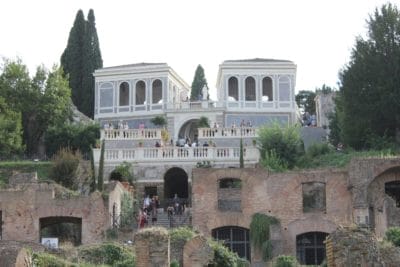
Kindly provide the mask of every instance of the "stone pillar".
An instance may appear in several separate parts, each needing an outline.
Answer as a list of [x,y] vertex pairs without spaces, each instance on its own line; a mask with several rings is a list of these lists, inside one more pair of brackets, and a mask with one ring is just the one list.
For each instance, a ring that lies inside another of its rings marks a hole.
[[151,227],[139,231],[135,236],[135,247],[137,267],[170,267],[170,243],[168,231],[164,228],[158,227]]
[[207,242],[204,236],[196,236],[185,244],[183,250],[183,266],[197,267],[201,267],[206,266],[212,261],[213,257],[213,251]]

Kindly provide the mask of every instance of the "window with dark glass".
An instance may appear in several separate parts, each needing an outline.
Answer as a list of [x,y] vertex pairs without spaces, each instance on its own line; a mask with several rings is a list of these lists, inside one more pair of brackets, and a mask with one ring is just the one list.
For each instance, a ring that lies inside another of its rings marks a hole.
[[296,244],[297,258],[300,263],[304,265],[320,265],[326,257],[326,251],[324,242],[328,234],[323,232],[309,232],[296,236]]
[[212,230],[212,235],[214,239],[224,242],[224,245],[232,251],[238,253],[239,257],[244,258],[250,261],[251,256],[250,247],[249,234],[249,230],[245,228],[233,226],[228,226],[224,227],[217,228]]

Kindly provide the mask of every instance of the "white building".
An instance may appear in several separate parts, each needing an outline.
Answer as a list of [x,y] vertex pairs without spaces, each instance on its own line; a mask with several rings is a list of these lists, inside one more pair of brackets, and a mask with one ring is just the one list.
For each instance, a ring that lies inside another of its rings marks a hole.
[[[115,166],[125,161],[132,162],[140,185],[146,193],[157,194],[164,198],[171,198],[176,192],[181,197],[187,198],[190,194],[188,185],[191,180],[191,170],[200,162],[205,162],[217,167],[239,167],[239,144],[242,137],[244,145],[244,159],[246,167],[258,163],[259,156],[257,148],[253,145],[257,127],[276,121],[285,124],[293,124],[298,120],[295,98],[296,66],[293,62],[285,60],[261,59],[256,58],[247,60],[227,60],[220,64],[217,81],[217,101],[211,101],[204,98],[195,102],[189,102],[190,86],[170,67],[164,63],[144,63],[104,68],[95,71],[95,119],[107,127],[111,124],[116,128],[122,124],[124,129],[102,129],[102,139],[106,139],[105,162],[105,174],[109,174]],[[168,139],[162,140],[163,131],[151,123],[151,119],[157,116],[164,116],[167,120]],[[182,138],[202,144],[213,144],[207,147],[202,146],[185,148],[174,146],[175,142]],[[208,118],[212,127],[198,129],[196,123],[203,116]],[[95,150],[95,163],[98,164],[100,150]],[[155,147],[155,142],[161,142],[163,147]],[[212,126],[218,125],[217,130]]]

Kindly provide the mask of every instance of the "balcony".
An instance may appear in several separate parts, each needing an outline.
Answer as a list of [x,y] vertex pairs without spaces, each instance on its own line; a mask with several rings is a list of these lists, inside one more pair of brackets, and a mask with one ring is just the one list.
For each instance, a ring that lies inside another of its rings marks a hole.
[[241,127],[229,128],[219,127],[217,128],[199,128],[198,131],[198,137],[199,139],[206,138],[241,138],[239,137],[248,138],[253,138],[257,137],[256,128],[252,127]]
[[110,140],[160,140],[161,138],[161,129],[104,129],[102,130],[101,131],[101,139]]
[[[190,163],[194,165],[198,162],[203,161],[209,161],[212,163],[219,163],[223,164],[228,163],[239,163],[240,152],[240,148],[236,147],[193,147],[186,148],[176,147],[154,148],[146,148],[138,147],[140,148],[128,149],[106,149],[104,157],[106,162],[109,164],[116,163],[121,163],[124,161],[138,163],[142,163],[163,164],[166,162],[181,162]],[[259,160],[259,150],[255,147],[245,147],[243,150],[244,164],[256,164]],[[97,166],[100,158],[100,149],[94,149],[94,158]]]

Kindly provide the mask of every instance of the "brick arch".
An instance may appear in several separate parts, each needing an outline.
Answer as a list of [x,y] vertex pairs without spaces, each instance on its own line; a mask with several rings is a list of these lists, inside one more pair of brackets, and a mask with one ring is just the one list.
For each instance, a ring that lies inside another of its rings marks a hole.
[[337,229],[337,225],[333,221],[322,219],[318,216],[311,216],[307,218],[300,220],[296,220],[288,224],[287,228],[286,235],[288,235],[285,239],[289,241],[288,245],[288,249],[294,254],[296,250],[296,237],[301,234],[309,232],[318,232],[331,233]]
[[[224,216],[220,216],[210,219],[207,224],[207,229],[214,229],[226,226],[235,226],[249,229],[250,221],[251,223],[251,218],[248,218],[241,213],[234,213]],[[212,233],[207,233],[208,236]]]

